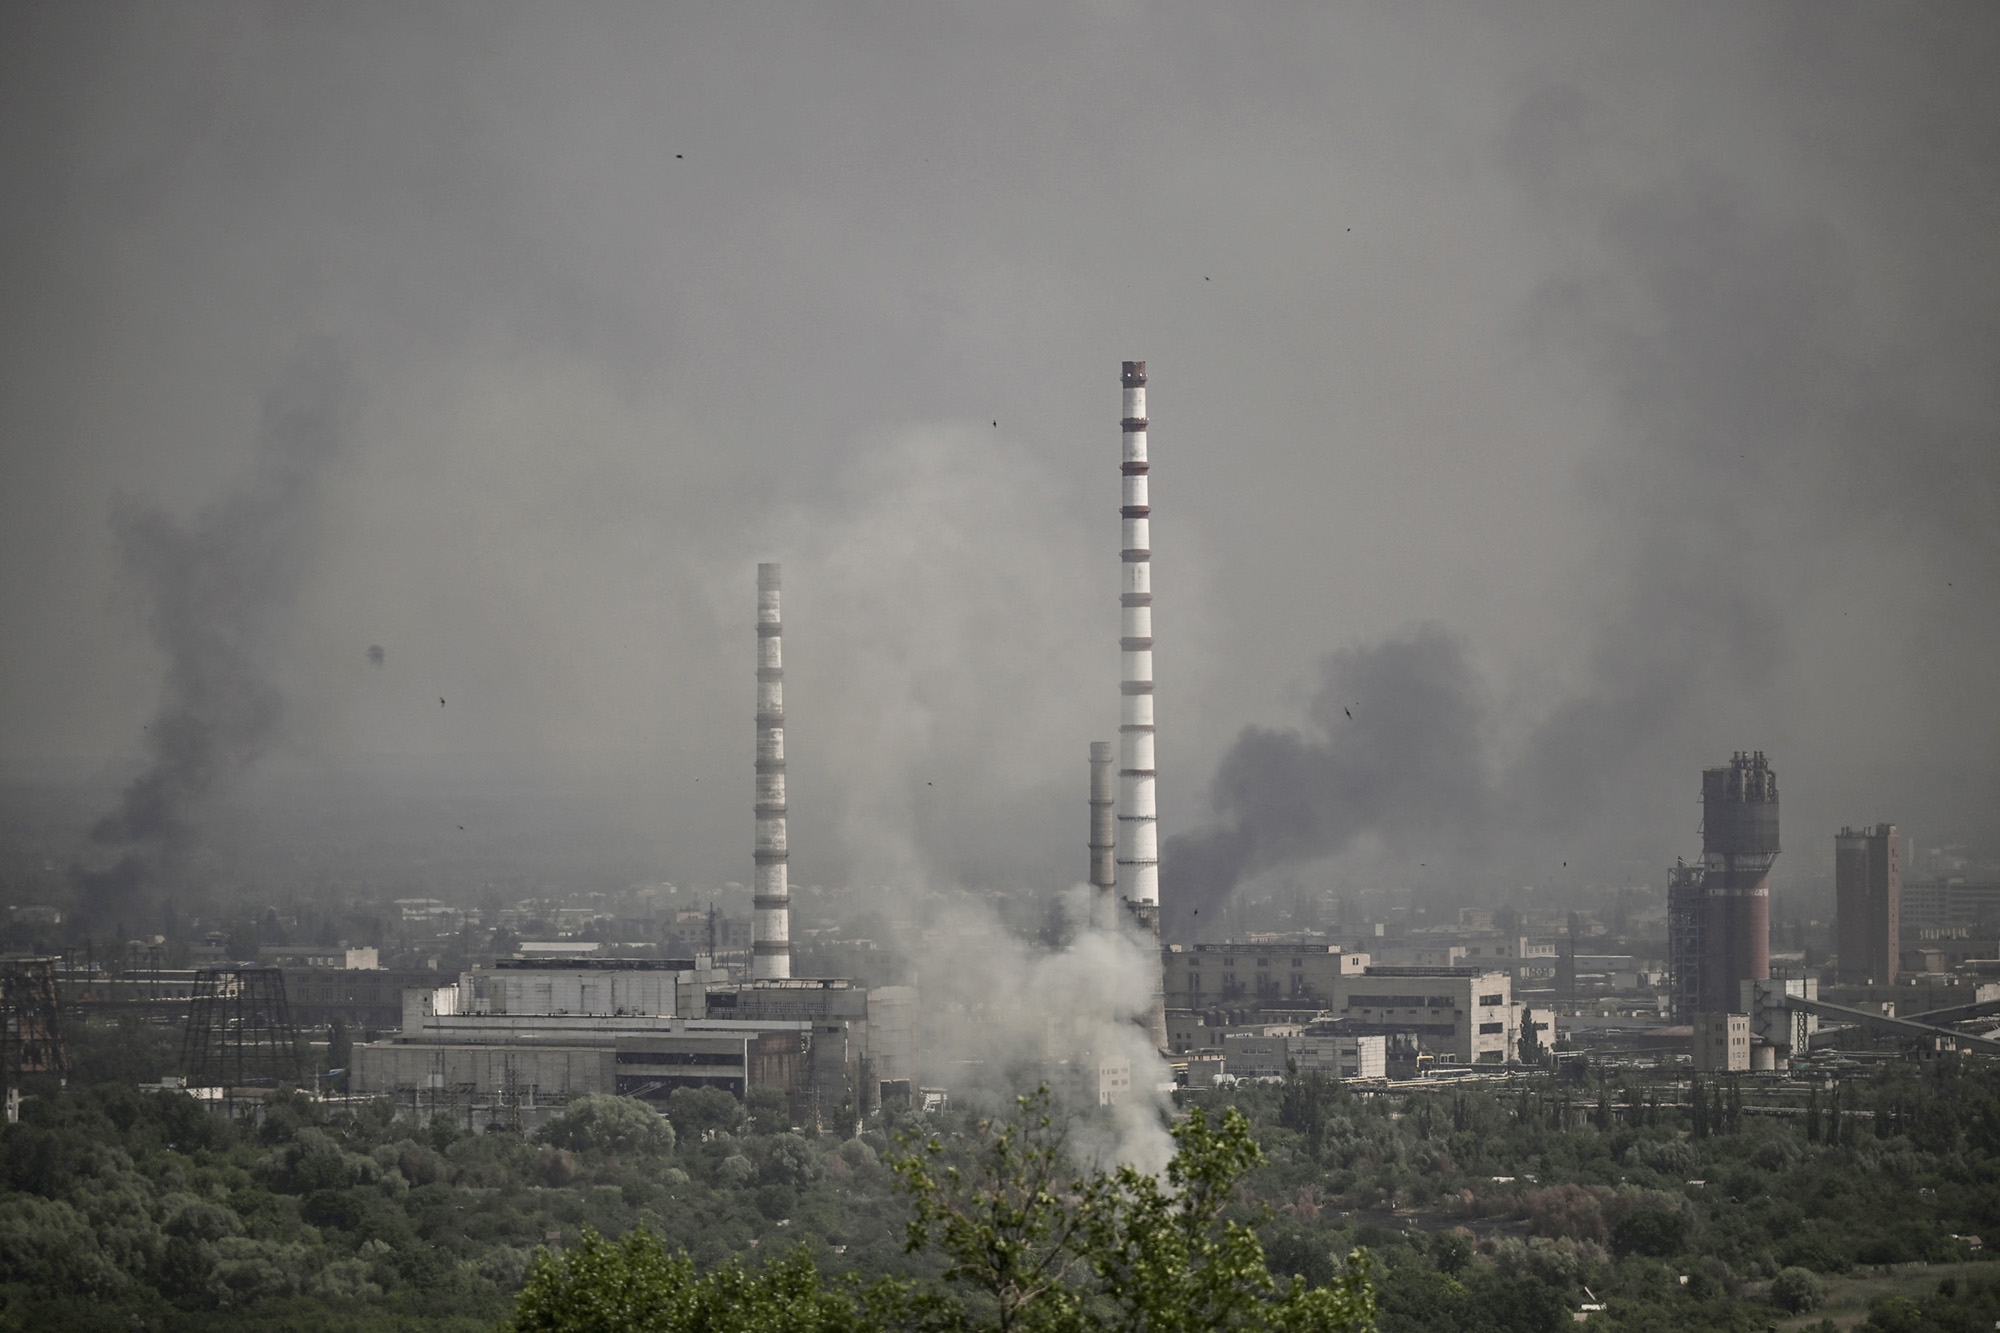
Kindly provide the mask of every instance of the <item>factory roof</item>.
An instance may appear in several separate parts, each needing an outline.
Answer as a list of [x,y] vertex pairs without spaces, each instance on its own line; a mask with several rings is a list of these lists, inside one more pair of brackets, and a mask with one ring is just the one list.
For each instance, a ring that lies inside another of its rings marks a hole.
[[695,959],[643,958],[591,958],[532,957],[528,958],[496,958],[491,965],[495,970],[575,971],[690,971],[698,967]]

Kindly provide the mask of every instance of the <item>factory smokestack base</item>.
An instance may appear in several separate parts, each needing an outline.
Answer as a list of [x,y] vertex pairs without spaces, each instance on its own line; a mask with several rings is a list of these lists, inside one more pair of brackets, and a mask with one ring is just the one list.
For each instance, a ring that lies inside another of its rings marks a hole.
[[1089,882],[1093,889],[1091,900],[1091,923],[1099,929],[1114,929],[1117,923],[1115,855],[1116,849],[1116,800],[1115,747],[1110,741],[1090,742],[1089,751]]
[[788,854],[784,732],[782,635],[780,608],[780,565],[762,562],[758,567],[758,605],[756,630],[758,642],[756,737],[755,862],[752,978],[758,980],[790,978]]

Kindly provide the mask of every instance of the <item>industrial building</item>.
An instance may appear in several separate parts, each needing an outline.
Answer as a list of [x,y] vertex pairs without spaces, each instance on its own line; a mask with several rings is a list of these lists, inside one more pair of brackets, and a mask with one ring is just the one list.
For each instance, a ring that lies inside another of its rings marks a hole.
[[1368,1080],[1386,1078],[1387,1037],[1380,1035],[1361,1035],[1339,1029],[1339,1024],[1313,1024],[1288,1041],[1288,1054],[1293,1066],[1301,1073],[1315,1073],[1344,1080]]
[[1223,1054],[1223,1072],[1239,1078],[1263,1078],[1284,1076],[1290,1057],[1289,1042],[1303,1030],[1299,1025],[1276,1024],[1260,1026],[1242,1031],[1226,1031],[1221,1034],[1220,1047]]
[[710,1021],[734,1021],[751,1025],[800,1024],[809,1035],[810,1045],[795,1094],[795,1116],[824,1123],[845,1122],[879,1111],[884,1082],[916,1082],[917,992],[910,986],[863,988],[845,979],[787,978],[713,987],[706,996],[706,1014]]
[[[1509,1063],[1517,1057],[1522,1021],[1510,969],[1461,966],[1397,966],[1371,963],[1369,955],[1342,952],[1338,946],[1293,943],[1258,945],[1223,943],[1170,946],[1161,953],[1170,998],[1178,1002],[1167,1011],[1171,1051],[1182,1054],[1228,1047],[1236,1037],[1286,1038],[1309,1031],[1346,1037],[1400,1037],[1447,1063]],[[1237,1059],[1275,1060],[1279,1073],[1287,1056],[1277,1048],[1237,1041]],[[1273,1018],[1285,1014],[1297,1016],[1290,1022],[1257,1023],[1244,1016],[1259,1011]]]
[[355,1092],[406,1097],[414,1109],[477,1115],[478,1107],[516,1123],[534,1108],[584,1093],[603,1092],[660,1100],[682,1087],[719,1087],[740,1096],[755,1086],[783,1091],[800,1123],[851,1122],[880,1108],[883,1082],[909,1087],[915,1079],[916,992],[910,987],[861,988],[844,979],[794,978],[791,971],[780,566],[765,562],[757,570],[753,925],[748,979],[733,979],[704,952],[682,959],[630,959],[578,956],[507,959],[467,972],[449,985],[425,984],[404,991],[401,1027],[392,1039],[356,1045],[349,1084]]
[[2000,881],[1980,881],[1951,877],[1909,882],[1899,887],[1899,926],[1902,934],[1913,938],[1923,931],[1978,930],[2000,927]]
[[1762,751],[1736,752],[1729,765],[1702,771],[1702,861],[1699,866],[1677,865],[1670,880],[1668,918],[1670,966],[1674,974],[1673,1016],[1679,1022],[1692,1022],[1695,1014],[1738,1011],[1740,983],[1769,977],[1769,873],[1780,848],[1778,782]]
[[1341,977],[1337,1015],[1342,1021],[1340,1031],[1352,1035],[1390,1036],[1413,1033],[1423,1048],[1455,1064],[1511,1063],[1518,1050],[1520,1016],[1512,998],[1512,972],[1474,968],[1370,966],[1359,975]]
[[1837,978],[1841,983],[1894,985],[1900,967],[1898,834],[1894,824],[1879,824],[1871,828],[1842,828],[1836,839],[1835,865]]
[[[1325,1020],[1307,1024],[1260,1024],[1220,1033],[1218,1044],[1190,1057],[1190,1082],[1197,1063],[1209,1062],[1204,1083],[1218,1073],[1237,1078],[1282,1078],[1294,1072],[1315,1074],[1343,1080],[1362,1080],[1386,1078],[1387,1036],[1358,1034],[1344,1021]],[[1220,1056],[1220,1066],[1212,1065],[1217,1052]]]
[[1129,1058],[1081,1052],[1065,1058],[1044,1062],[1041,1067],[1041,1078],[1058,1100],[1070,1106],[1085,1107],[1102,1107],[1122,1104],[1131,1098],[1134,1086],[1132,1062]]
[[1751,1067],[1750,1018],[1745,1013],[1705,1013],[1698,1016],[1694,1026],[1693,1066],[1698,1072],[1731,1072],[1748,1071]]
[[1164,992],[1167,1009],[1197,1011],[1268,1006],[1320,1009],[1336,1007],[1342,977],[1358,975],[1370,964],[1369,954],[1344,952],[1339,945],[1304,942],[1254,945],[1228,942],[1171,945],[1162,952]]

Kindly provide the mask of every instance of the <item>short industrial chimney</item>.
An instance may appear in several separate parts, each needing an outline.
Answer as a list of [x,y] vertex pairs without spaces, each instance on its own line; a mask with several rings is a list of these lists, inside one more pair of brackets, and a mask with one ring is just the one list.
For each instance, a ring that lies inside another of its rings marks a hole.
[[1114,929],[1117,924],[1116,881],[1115,868],[1115,759],[1113,743],[1106,741],[1089,743],[1089,843],[1090,865],[1089,882],[1093,889],[1091,904],[1091,924],[1098,929]]
[[780,566],[776,563],[758,564],[758,693],[756,750],[755,863],[752,979],[758,980],[790,978],[788,858],[780,601]]
[[1145,1021],[1148,1032],[1157,1049],[1167,1049],[1160,933],[1156,791],[1149,482],[1145,362],[1127,361],[1122,364],[1122,556],[1121,629],[1122,680],[1120,794],[1118,814],[1124,853],[1116,858],[1118,876],[1125,885],[1125,906],[1152,953],[1154,988]]

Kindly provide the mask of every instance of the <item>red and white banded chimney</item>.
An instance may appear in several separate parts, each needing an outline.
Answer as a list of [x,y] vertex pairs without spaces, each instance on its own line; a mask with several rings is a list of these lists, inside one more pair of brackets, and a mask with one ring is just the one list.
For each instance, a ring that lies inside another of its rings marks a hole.
[[758,645],[756,737],[755,859],[752,980],[790,978],[788,858],[779,564],[758,564]]
[[1121,603],[1122,698],[1119,820],[1121,851],[1116,864],[1127,902],[1158,908],[1158,851],[1156,795],[1152,616],[1145,361],[1125,361],[1122,370],[1123,573]]

